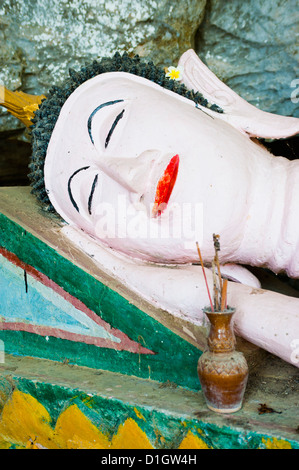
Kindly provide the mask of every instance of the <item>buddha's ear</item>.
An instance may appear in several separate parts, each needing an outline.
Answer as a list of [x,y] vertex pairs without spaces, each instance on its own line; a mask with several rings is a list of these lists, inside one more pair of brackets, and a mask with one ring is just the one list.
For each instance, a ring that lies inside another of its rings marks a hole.
[[207,99],[211,102],[216,104],[223,109],[224,114],[218,114],[218,117],[226,121],[239,130],[247,134],[251,137],[260,137],[270,139],[277,139],[289,137],[299,133],[299,119],[297,118],[276,115],[261,110],[250,104],[232,90],[219,79],[209,69],[199,58],[194,50],[190,49],[181,56],[178,65],[184,68],[182,81],[188,89],[192,89],[201,93]]
[[221,107],[226,112],[233,110],[236,99],[235,93],[216,77],[200,59],[194,50],[190,49],[182,55],[178,65],[183,67],[183,78],[182,80],[188,89],[192,89],[201,93],[202,93],[205,98]]

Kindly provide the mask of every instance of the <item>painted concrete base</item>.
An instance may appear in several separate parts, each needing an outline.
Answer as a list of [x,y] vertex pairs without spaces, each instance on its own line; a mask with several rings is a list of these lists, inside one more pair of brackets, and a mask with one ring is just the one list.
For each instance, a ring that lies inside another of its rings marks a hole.
[[180,449],[299,448],[298,416],[298,369],[245,342],[236,347],[245,354],[249,367],[249,379],[242,409],[234,414],[217,414],[207,408],[200,387],[196,367],[205,342],[205,331],[187,322],[175,320],[166,312],[154,308],[134,296],[94,267],[91,259],[70,246],[60,233],[61,222],[54,217],[43,214],[28,188],[0,188],[0,448],[31,448],[70,449],[87,448],[114,449]]
[[[291,382],[296,383],[295,367],[285,371],[285,376],[276,377],[281,363],[271,356],[265,361],[263,374],[251,379],[242,409],[233,415],[220,415],[209,411],[205,405],[202,392],[195,392],[176,386],[170,382],[162,384],[157,382],[119,374],[45,360],[5,355],[5,361],[0,367],[0,448],[94,449],[273,449],[299,449],[297,414],[298,398]],[[260,413],[261,404],[268,406],[269,412]]]

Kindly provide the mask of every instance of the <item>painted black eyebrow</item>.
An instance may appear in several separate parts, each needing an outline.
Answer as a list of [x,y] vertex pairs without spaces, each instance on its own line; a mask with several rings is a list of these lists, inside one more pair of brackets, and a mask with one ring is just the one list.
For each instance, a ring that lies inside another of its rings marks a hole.
[[123,99],[118,99],[120,100],[109,101],[104,103],[100,105],[96,108],[94,110],[90,115],[88,119],[87,128],[88,126],[88,132],[92,143],[94,143],[91,132],[91,128],[92,120],[94,116],[98,111],[104,107],[112,105],[124,101]]
[[89,166],[85,166],[87,167],[83,167],[75,171],[70,177],[68,181],[68,192],[71,202],[75,209],[79,212],[79,209],[73,197],[71,189],[71,182],[74,176],[81,171],[90,168]]
[[107,148],[108,145],[113,132],[120,119],[123,117],[125,110],[124,108],[117,116],[112,125],[106,138],[105,144],[105,148]]
[[88,211],[90,215],[91,213],[91,208],[93,196],[97,183],[98,179],[98,174],[97,174],[94,179],[92,185],[91,190],[88,201]]

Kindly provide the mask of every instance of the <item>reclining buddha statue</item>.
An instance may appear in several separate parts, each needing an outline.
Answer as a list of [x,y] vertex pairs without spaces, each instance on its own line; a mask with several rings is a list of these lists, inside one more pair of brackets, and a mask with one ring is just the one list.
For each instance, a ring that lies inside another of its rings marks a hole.
[[292,278],[299,278],[299,221],[297,211],[299,196],[299,162],[272,155],[258,139],[280,139],[299,134],[299,119],[271,114],[255,108],[222,83],[200,60],[192,49],[181,56],[178,67],[165,70],[126,54],[96,61],[77,72],[70,70],[70,77],[62,85],[53,87],[34,113],[31,105],[28,119],[32,127],[32,154],[29,176],[33,191],[45,210],[54,211],[66,222],[61,231],[71,242],[93,257],[95,263],[146,300],[176,316],[200,325],[204,321],[202,310],[209,302],[196,247],[198,241],[205,265],[208,283],[213,283],[210,267],[214,256],[213,234],[218,234],[221,241],[219,256],[222,274],[228,278],[228,301],[236,309],[234,328],[238,335],[297,366],[299,359],[294,352],[299,345],[299,299],[259,288],[261,283],[243,265],[264,267],[276,273],[283,272]]

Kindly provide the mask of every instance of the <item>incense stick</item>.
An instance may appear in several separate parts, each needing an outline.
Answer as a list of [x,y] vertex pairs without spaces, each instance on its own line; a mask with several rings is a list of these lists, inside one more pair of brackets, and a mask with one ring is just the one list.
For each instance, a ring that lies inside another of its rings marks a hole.
[[[200,260],[208,294],[211,306],[211,311],[213,312],[216,310],[221,312],[227,309],[227,290],[228,280],[226,279],[223,280],[221,275],[219,259],[218,255],[218,251],[220,251],[220,244],[219,240],[220,236],[213,234],[213,237],[215,253],[214,259],[212,261],[213,292],[213,302],[212,300],[209,289],[205,272],[203,261],[199,247],[198,242],[196,242],[197,249]],[[216,271],[216,267],[218,272],[218,277]]]
[[208,294],[211,307],[211,310],[214,311],[214,309],[210,293],[208,285],[206,276],[205,271],[201,254],[200,249],[197,241],[196,243],[197,249],[200,260],[205,281]]
[[215,251],[215,262],[217,266],[219,279],[220,291],[221,293],[222,289],[222,279],[221,275],[219,259],[218,255],[218,251],[220,251],[220,248],[219,235],[217,235],[213,234],[213,238]]
[[215,269],[215,262],[213,259],[212,263],[212,267],[213,281],[214,301],[214,305],[217,312],[219,309],[218,292],[217,281]]
[[227,287],[228,281],[226,278],[223,283],[223,286],[221,294],[221,311],[222,311],[227,308]]

